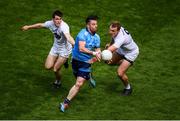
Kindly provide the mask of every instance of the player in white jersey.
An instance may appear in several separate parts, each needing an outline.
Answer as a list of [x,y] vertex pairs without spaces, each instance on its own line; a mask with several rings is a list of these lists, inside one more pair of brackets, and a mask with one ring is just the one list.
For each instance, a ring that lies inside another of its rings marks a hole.
[[69,27],[66,23],[62,20],[63,14],[61,11],[57,10],[53,12],[52,16],[52,20],[47,21],[44,23],[38,23],[31,25],[26,25],[21,28],[24,31],[31,29],[48,28],[54,35],[54,42],[52,47],[50,51],[48,56],[47,57],[45,64],[45,68],[48,69],[53,69],[54,73],[55,73],[56,79],[54,83],[53,84],[57,87],[59,87],[61,84],[61,76],[60,72],[61,66],[65,63],[66,63],[68,58],[71,53],[72,49],[72,45],[74,46],[75,41],[74,40],[70,34]]
[[131,94],[132,92],[132,88],[128,80],[128,75],[127,77],[126,73],[128,69],[133,63],[137,57],[139,53],[139,49],[137,45],[132,38],[129,32],[121,26],[119,22],[115,21],[113,22],[112,22],[109,28],[109,34],[110,34],[112,38],[111,43],[106,48],[112,52],[113,52],[113,56],[111,60],[106,63],[111,64],[119,64],[118,70],[117,71],[118,75],[122,81],[125,87],[122,93],[122,95],[124,95],[126,96]]

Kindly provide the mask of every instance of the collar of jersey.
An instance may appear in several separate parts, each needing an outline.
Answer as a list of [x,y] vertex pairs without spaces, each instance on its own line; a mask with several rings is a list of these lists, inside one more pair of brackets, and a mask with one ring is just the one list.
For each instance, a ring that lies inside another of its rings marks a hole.
[[90,34],[94,36],[96,33],[92,34],[88,29],[86,26],[86,31],[90,33]]

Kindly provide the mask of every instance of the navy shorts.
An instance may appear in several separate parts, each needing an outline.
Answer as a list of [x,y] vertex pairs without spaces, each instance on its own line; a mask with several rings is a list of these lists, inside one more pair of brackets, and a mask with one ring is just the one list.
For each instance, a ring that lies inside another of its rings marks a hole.
[[89,70],[91,66],[91,64],[80,61],[73,59],[72,60],[72,65],[73,73],[75,77],[81,77],[87,80],[91,79],[90,78],[90,72],[85,70]]

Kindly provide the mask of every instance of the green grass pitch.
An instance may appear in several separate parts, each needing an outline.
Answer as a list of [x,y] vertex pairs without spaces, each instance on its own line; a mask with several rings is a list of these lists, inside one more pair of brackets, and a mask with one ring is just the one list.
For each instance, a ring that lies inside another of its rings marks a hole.
[[[4,120],[7,119],[21,120],[19,119],[38,120],[49,119],[56,120],[74,119],[78,120],[82,119],[89,120],[100,120],[104,119],[109,120],[122,120],[126,119],[137,120],[168,120],[172,119],[175,120],[180,119],[180,41],[180,0],[88,0],[42,0],[1,0],[0,3],[0,119]],[[136,62],[128,71],[129,79],[133,87],[134,91],[132,96],[126,97],[119,96],[120,91],[123,89],[123,85],[116,75],[117,66],[110,66],[106,65],[102,62],[93,64],[93,73],[98,85],[94,90],[86,83],[75,98],[66,113],[61,113],[58,109],[58,105],[66,96],[69,90],[75,82],[71,68],[66,69],[62,68],[63,78],[62,76],[63,84],[60,89],[54,89],[51,84],[54,80],[54,75],[52,71],[48,71],[44,69],[44,62],[49,51],[52,45],[53,36],[48,29],[31,30],[24,32],[20,31],[21,26],[28,24],[32,24],[45,21],[51,19],[51,13],[57,9],[61,10],[64,14],[64,19],[69,25],[71,29],[71,33],[74,39],[81,28],[85,27],[85,18],[90,14],[95,14],[99,16],[98,27],[98,33],[101,38],[101,48],[103,49],[109,38],[107,35],[109,23],[113,20],[119,20],[123,26],[130,32],[133,38],[140,48],[140,54]]]

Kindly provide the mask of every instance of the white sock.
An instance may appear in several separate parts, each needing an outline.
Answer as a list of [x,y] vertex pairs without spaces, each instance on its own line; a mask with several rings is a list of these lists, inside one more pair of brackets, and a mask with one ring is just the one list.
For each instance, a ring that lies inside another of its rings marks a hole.
[[60,84],[62,82],[59,80],[55,80],[55,84]]
[[126,89],[130,89],[131,87],[129,83],[125,88]]

